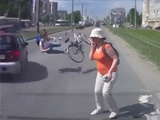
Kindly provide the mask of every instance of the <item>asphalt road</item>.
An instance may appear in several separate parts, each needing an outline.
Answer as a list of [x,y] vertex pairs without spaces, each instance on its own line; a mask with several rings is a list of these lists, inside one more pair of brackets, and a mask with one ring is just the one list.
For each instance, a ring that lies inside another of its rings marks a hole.
[[[90,116],[90,113],[95,109],[94,94],[94,88],[96,73],[95,62],[89,61],[88,57],[90,46],[85,44],[85,58],[84,62],[78,64],[69,59],[67,55],[57,51],[57,53],[50,54],[42,53],[39,50],[34,40],[29,41],[29,46],[27,47],[29,52],[29,65],[27,71],[25,71],[21,77],[17,79],[15,77],[14,79],[7,77],[1,79],[0,88],[1,96],[0,100],[1,104],[1,119],[3,120],[7,119],[12,120],[75,120],[107,120],[109,113],[102,114],[95,116]],[[141,61],[132,55],[136,54],[134,52],[131,56],[130,53],[134,50],[119,41],[113,41],[114,37],[108,32],[106,32],[108,40],[113,42],[117,48],[120,52],[121,56],[121,63],[119,67],[119,77],[114,89],[114,97],[120,109],[120,116],[116,120],[146,120],[146,116],[151,116],[155,117],[155,105],[154,103],[155,93],[159,93],[158,85],[153,81],[149,81],[153,76],[148,77],[149,70],[146,72],[142,71],[142,73],[139,72],[140,68],[139,67]],[[63,41],[62,46],[55,49],[61,51],[62,51],[68,46]],[[80,31],[88,35],[92,28],[87,28],[85,30]],[[56,36],[63,36],[62,42],[65,38],[64,32],[53,35]],[[143,70],[145,68],[142,63]],[[139,70],[135,70],[136,67]],[[139,63],[135,62],[139,61]]]

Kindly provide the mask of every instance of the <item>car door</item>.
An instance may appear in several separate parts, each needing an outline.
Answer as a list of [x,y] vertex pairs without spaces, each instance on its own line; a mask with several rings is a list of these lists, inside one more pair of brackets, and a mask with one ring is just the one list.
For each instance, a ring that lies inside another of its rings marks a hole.
[[25,44],[22,38],[20,37],[22,36],[17,36],[17,40],[19,47],[19,52],[20,58],[19,58],[23,68],[24,68],[25,63],[27,58],[26,46],[23,44]]
[[22,42],[24,52],[25,60],[27,59],[28,55],[28,51],[26,47],[27,46],[25,41],[22,36],[20,36],[21,44]]

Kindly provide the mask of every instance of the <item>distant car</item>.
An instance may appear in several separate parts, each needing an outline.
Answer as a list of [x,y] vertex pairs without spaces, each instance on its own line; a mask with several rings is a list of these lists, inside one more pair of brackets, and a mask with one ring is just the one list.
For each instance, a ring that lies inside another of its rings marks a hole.
[[116,28],[116,26],[117,25],[113,24],[113,28]]
[[94,25],[96,27],[100,27],[100,22],[98,21],[96,21]]
[[93,26],[92,22],[87,21],[87,22],[84,23],[85,28],[86,27],[90,27]]
[[20,35],[18,35],[10,33],[0,33],[0,74],[6,73],[9,74],[18,75],[27,67],[28,61],[28,52],[26,48],[26,47],[28,44],[28,43],[24,41],[23,37]]
[[143,28],[152,29],[152,26],[148,25],[142,25],[141,27]]
[[74,26],[76,27],[74,28],[79,29],[83,29],[85,27],[81,24],[78,24]]
[[160,26],[159,26],[155,28],[156,30],[160,30]]
[[106,25],[106,23],[104,22],[102,22],[102,25]]

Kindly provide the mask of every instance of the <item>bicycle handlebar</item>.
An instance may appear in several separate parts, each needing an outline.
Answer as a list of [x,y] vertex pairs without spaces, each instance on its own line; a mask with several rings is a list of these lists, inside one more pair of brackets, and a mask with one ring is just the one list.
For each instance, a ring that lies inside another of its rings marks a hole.
[[[87,43],[86,40],[83,40],[86,38],[90,41],[85,34],[81,33],[76,33],[72,31],[74,30],[73,29],[71,30],[66,32],[65,35],[68,35],[68,33],[73,32],[73,35],[74,33],[74,41],[77,42],[78,42],[78,44],[82,43],[83,42]],[[65,40],[65,43],[67,43],[70,39],[69,38]],[[84,39],[84,37],[85,37],[85,38]]]
[[68,37],[65,41],[66,44],[70,39]]

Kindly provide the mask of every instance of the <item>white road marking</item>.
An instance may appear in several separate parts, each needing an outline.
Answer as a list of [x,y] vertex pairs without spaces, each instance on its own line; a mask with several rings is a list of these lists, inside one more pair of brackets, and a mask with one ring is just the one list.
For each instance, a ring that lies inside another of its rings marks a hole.
[[[160,108],[156,107],[154,108],[157,109],[149,114],[145,114],[144,116],[145,116],[147,120],[160,120],[160,114],[159,116],[160,112]],[[149,98],[153,97],[151,96],[153,95],[141,95],[138,99],[140,104],[144,104],[149,103]]]
[[145,103],[149,103],[149,100],[148,99],[153,96],[151,95],[141,95],[138,100],[139,100],[139,103],[144,104]]
[[158,109],[156,110],[159,115],[160,113],[160,108],[156,108]]

